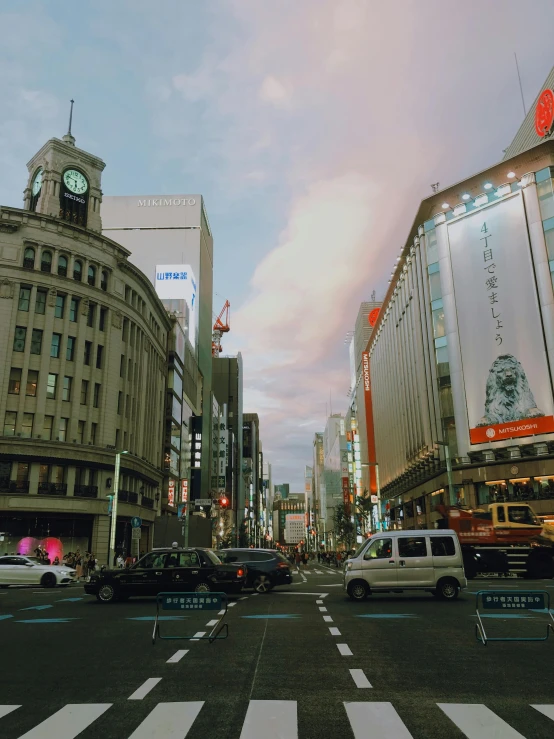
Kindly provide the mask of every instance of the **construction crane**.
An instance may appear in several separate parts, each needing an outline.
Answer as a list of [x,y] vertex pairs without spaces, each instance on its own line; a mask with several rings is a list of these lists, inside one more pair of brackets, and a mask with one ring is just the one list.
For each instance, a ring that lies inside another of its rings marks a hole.
[[[219,315],[216,319],[213,326],[212,341],[212,357],[219,357],[222,351],[221,340],[222,334],[230,331],[229,316],[230,308],[230,304],[227,299]],[[225,315],[224,321],[223,323],[223,318]]]

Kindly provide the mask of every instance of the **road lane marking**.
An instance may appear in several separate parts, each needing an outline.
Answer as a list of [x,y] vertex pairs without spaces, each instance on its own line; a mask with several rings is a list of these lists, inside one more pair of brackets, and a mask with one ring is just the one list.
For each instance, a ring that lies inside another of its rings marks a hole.
[[320,574],[325,574],[321,571],[316,569],[315,572],[315,573]]
[[261,615],[250,615],[240,617],[246,619],[261,619],[259,620],[268,619],[292,619],[299,618],[302,616],[299,614],[265,614]]
[[379,739],[383,737],[390,739],[414,739],[390,702],[345,702],[344,705],[355,739]]
[[531,704],[531,708],[532,707],[544,715],[553,720],[554,720],[554,705],[542,704]]
[[327,612],[327,608],[323,606],[320,606],[319,609],[320,612]]
[[153,709],[132,734],[128,739],[185,739],[188,733],[204,704],[203,700],[196,702],[182,702],[160,703]]
[[355,683],[357,688],[373,688],[362,669],[350,669],[349,671]]
[[460,704],[438,703],[437,705],[468,739],[492,739],[497,736],[503,739],[525,739],[525,737],[510,726],[492,711],[483,704]]
[[141,700],[163,679],[160,677],[156,678],[148,678],[127,700]]
[[[236,605],[236,602],[231,602],[233,603],[228,603],[228,608],[232,607]],[[260,595],[256,593],[255,595]]]
[[322,599],[328,596],[330,594],[328,593],[321,593],[320,596],[321,600]]
[[343,587],[343,583],[339,583],[335,584],[326,584],[322,585],[316,584],[316,586],[321,587]]
[[326,622],[333,622],[333,618],[331,616],[325,615],[324,614],[323,619]]
[[21,705],[0,705],[0,718],[1,718],[7,715],[17,709],[21,707]]
[[208,627],[212,627],[216,625],[219,621],[218,619],[213,619],[206,623],[207,628]]
[[314,592],[296,591],[276,591],[272,592],[272,597],[279,595],[293,595],[295,596],[300,595],[304,595],[317,596],[320,598],[322,598],[329,594],[322,594]]
[[75,620],[81,620],[78,618],[73,618],[62,617],[58,618],[41,618],[18,620],[14,623],[34,624],[57,623],[68,623]]
[[172,664],[177,663],[187,654],[189,650],[178,650],[171,658],[167,660],[167,663]]
[[13,618],[13,615],[9,614],[3,614],[5,615],[0,615],[0,621],[8,619]]
[[242,597],[238,600],[242,600],[240,601],[247,599],[248,599],[249,596],[244,596]]
[[218,614],[220,616],[225,614],[225,609],[223,609],[219,611]]
[[343,643],[340,643],[336,645],[339,651],[342,656],[353,656],[353,654],[347,644]]
[[85,729],[110,708],[113,704],[68,704],[22,736],[19,739],[73,739],[82,733]]
[[319,599],[317,601],[316,599],[316,604],[321,605],[323,605],[323,600]]
[[191,637],[191,641],[197,641],[201,639],[201,638],[205,636],[206,632],[202,631],[198,632],[197,631],[192,639]]
[[260,737],[267,737],[283,739],[298,739],[297,718],[297,702],[281,700],[250,700],[241,734],[239,739],[260,739]]
[[19,608],[20,611],[39,610],[45,610],[54,607],[51,605],[39,605],[37,606],[33,606],[20,609]]
[[341,634],[340,630],[336,627],[328,627],[331,635],[336,636],[340,636]]

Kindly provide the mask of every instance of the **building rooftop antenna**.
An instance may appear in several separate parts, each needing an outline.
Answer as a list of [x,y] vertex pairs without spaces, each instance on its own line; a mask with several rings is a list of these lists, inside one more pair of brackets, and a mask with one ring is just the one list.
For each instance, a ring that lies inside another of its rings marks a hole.
[[70,101],[70,111],[69,120],[68,131],[63,137],[63,141],[74,146],[75,144],[75,139],[72,134],[72,120],[74,101],[72,98]]

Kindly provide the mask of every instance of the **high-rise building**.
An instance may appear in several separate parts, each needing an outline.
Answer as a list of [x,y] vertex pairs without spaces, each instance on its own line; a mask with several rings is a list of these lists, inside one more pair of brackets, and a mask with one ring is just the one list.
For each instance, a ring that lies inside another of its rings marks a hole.
[[337,545],[337,538],[334,524],[335,510],[339,504],[347,504],[346,497],[349,493],[348,478],[348,457],[346,448],[345,421],[343,414],[334,414],[328,417],[323,437],[324,463],[323,475],[325,486],[325,505],[321,515],[325,520],[326,542],[328,547],[334,549]]
[[187,338],[194,349],[203,384],[202,395],[201,421],[195,421],[195,436],[200,434],[201,450],[201,467],[194,469],[195,496],[207,498],[211,488],[210,459],[211,427],[212,357],[211,346],[212,340],[213,240],[206,213],[205,205],[201,195],[178,195],[164,196],[142,195],[138,196],[110,196],[102,198],[102,233],[124,245],[130,252],[129,261],[141,269],[156,288],[165,305],[177,318],[183,327]]
[[254,413],[244,413],[243,418],[243,473],[245,489],[245,499],[244,518],[248,519],[250,543],[254,543],[258,530],[257,516],[259,500],[260,482],[259,455],[260,449],[259,416]]

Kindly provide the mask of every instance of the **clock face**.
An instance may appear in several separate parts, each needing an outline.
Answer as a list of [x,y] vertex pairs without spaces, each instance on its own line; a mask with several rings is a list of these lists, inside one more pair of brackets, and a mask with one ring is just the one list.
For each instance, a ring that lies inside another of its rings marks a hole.
[[86,178],[78,170],[71,169],[64,172],[63,179],[66,186],[70,191],[76,194],[82,194],[86,192],[88,188],[88,184]]
[[38,194],[41,188],[43,175],[43,170],[39,169],[34,178],[32,185],[32,195],[35,196]]

